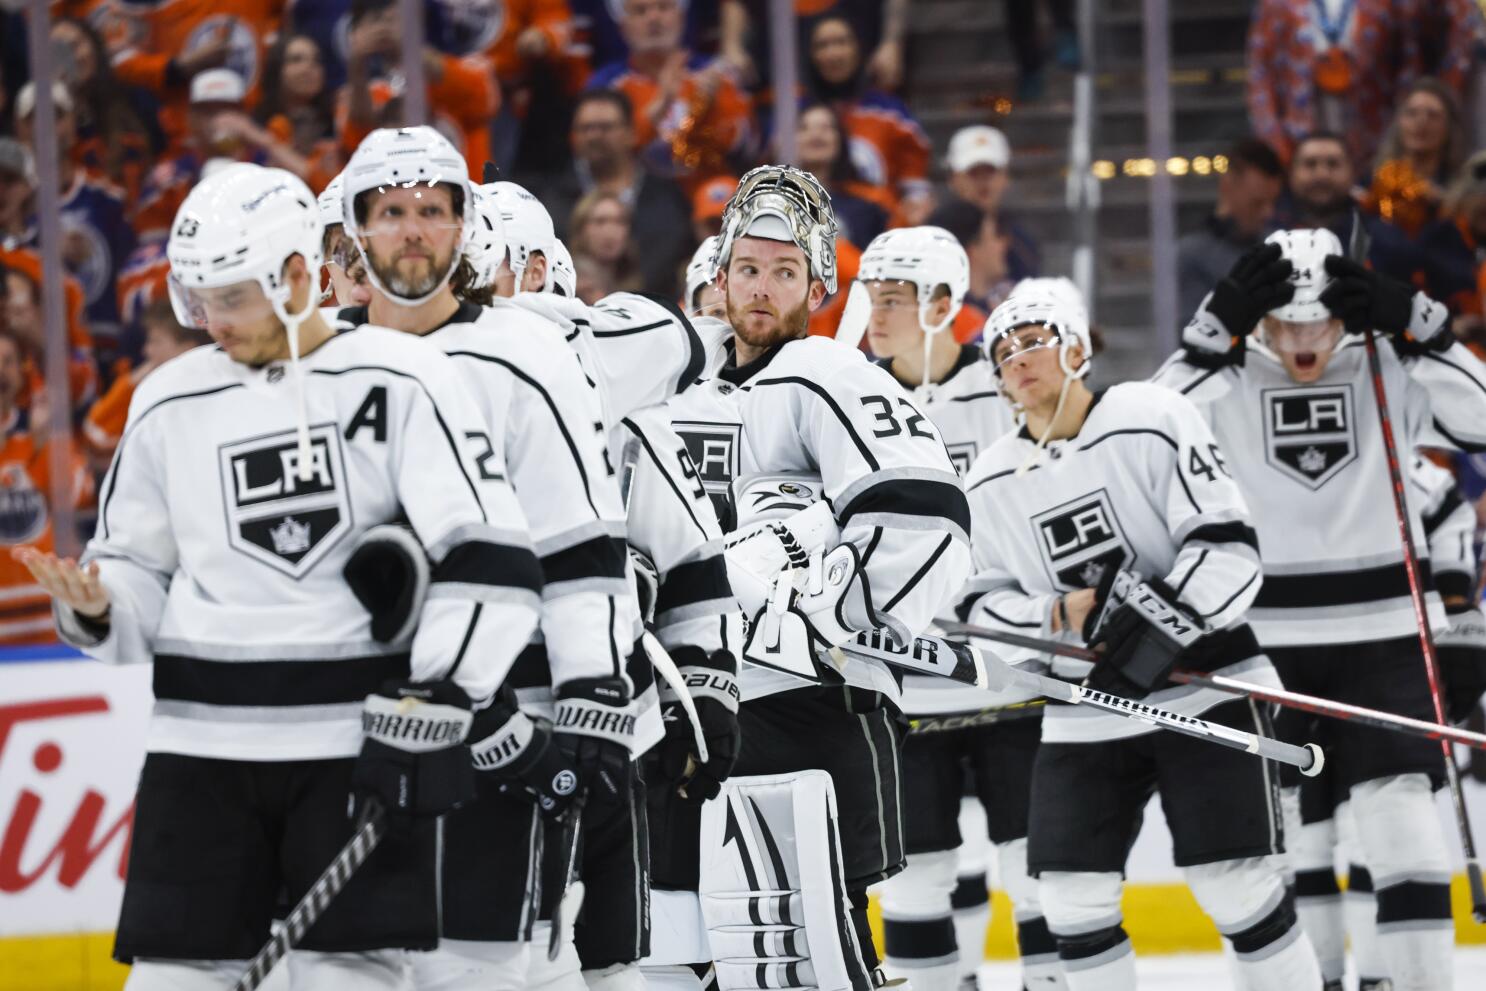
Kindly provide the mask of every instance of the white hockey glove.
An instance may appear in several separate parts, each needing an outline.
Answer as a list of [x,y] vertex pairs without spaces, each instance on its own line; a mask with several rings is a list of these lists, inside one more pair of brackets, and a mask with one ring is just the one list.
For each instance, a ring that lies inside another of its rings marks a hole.
[[1136,572],[1124,569],[1109,572],[1109,582],[1101,582],[1095,610],[1091,612],[1086,640],[1091,648],[1104,647],[1086,681],[1089,688],[1130,698],[1140,698],[1165,685],[1180,657],[1210,630],[1181,603],[1173,591],[1160,579],[1144,579]]
[[1436,638],[1446,696],[1447,718],[1452,723],[1463,722],[1477,706],[1486,690],[1486,619],[1480,605],[1447,607],[1448,626]]

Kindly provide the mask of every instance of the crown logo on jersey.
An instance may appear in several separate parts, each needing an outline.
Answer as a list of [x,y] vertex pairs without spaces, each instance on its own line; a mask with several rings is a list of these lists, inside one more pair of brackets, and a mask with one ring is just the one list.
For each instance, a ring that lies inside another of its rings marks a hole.
[[311,528],[309,524],[298,521],[291,517],[286,517],[280,525],[270,529],[269,533],[276,552],[282,555],[302,554],[310,548],[311,540]]
[[1102,581],[1106,566],[1102,560],[1091,560],[1079,572],[1080,578],[1088,588],[1097,588]]
[[1297,460],[1298,467],[1303,471],[1309,474],[1319,474],[1327,467],[1327,458],[1316,446],[1310,446],[1300,454]]

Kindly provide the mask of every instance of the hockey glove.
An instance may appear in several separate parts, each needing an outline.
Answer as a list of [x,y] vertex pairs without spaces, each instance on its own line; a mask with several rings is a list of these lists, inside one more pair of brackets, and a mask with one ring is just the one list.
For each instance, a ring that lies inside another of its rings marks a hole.
[[632,761],[637,721],[630,708],[631,694],[628,682],[621,677],[572,679],[557,688],[555,707],[556,744],[576,770],[580,787],[588,797],[617,803],[628,801],[633,774]]
[[551,724],[545,720],[532,718],[517,709],[509,693],[499,694],[491,705],[475,713],[470,734],[472,761],[482,783],[491,782],[505,794],[520,790],[533,797],[545,818],[559,818],[572,803],[578,784],[578,776],[572,765],[556,745]]
[[1189,355],[1201,363],[1217,364],[1223,363],[1244,364],[1246,337],[1267,312],[1290,301],[1295,290],[1289,279],[1293,269],[1289,260],[1283,258],[1279,244],[1263,244],[1246,252],[1203,301],[1183,331],[1183,344]]
[[1180,656],[1209,631],[1177,598],[1174,592],[1160,579],[1141,580],[1134,572],[1121,571],[1116,574],[1089,641],[1090,648],[1104,648],[1085,684],[1094,690],[1138,699],[1165,685]]
[[1452,723],[1463,723],[1480,701],[1486,689],[1486,617],[1479,605],[1446,606],[1448,626],[1436,639],[1444,684],[1447,720]]
[[1321,294],[1321,302],[1342,321],[1349,332],[1364,333],[1370,328],[1389,335],[1401,355],[1446,350],[1453,339],[1448,328],[1448,314],[1445,307],[1406,284],[1379,274],[1351,260],[1338,256],[1328,256],[1325,262],[1327,272],[1333,277],[1331,283]]
[[451,681],[423,682],[396,680],[385,683],[379,692],[366,697],[363,713],[363,744],[351,777],[354,794],[379,798],[394,824],[406,825],[411,818],[443,814],[472,799],[474,791],[473,770],[465,743],[472,722],[470,699],[463,689]]
[[658,686],[666,735],[656,749],[661,776],[684,800],[698,804],[719,794],[723,783],[731,774],[742,741],[737,717],[740,694],[734,672],[735,661],[726,651],[716,651],[709,658],[697,647],[677,650],[678,669],[695,706],[707,752],[707,760],[701,759],[690,720],[670,686],[661,681]]
[[393,643],[410,640],[418,622],[430,579],[430,566],[425,550],[409,527],[397,524],[387,524],[370,528],[361,536],[343,570],[343,576],[357,598],[370,614],[372,635],[380,642]]

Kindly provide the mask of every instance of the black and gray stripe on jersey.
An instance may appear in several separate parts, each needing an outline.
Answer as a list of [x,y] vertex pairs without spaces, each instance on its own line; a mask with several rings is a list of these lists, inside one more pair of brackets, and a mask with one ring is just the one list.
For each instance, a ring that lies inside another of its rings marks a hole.
[[852,526],[881,527],[888,529],[920,531],[942,531],[968,545],[971,526],[969,508],[957,476],[953,472],[915,466],[879,468],[873,458],[874,470],[851,483],[835,499],[834,508],[838,523],[843,530]]

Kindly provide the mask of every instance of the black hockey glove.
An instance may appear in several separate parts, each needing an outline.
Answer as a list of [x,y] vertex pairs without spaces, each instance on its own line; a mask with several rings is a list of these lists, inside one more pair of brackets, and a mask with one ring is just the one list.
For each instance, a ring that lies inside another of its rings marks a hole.
[[386,682],[378,693],[366,697],[363,713],[363,744],[351,779],[355,795],[379,798],[394,826],[405,826],[411,818],[443,814],[471,800],[474,792],[473,770],[465,743],[472,722],[470,699],[463,689],[451,681],[419,682],[397,680]]
[[549,818],[560,817],[570,806],[577,791],[578,777],[575,769],[556,745],[551,724],[544,719],[534,719],[516,708],[513,694],[507,691],[497,695],[491,705],[475,713],[470,734],[471,757],[481,784],[493,785],[503,793],[525,792],[535,800],[543,815]]
[[624,678],[576,678],[557,687],[555,709],[556,744],[577,772],[580,789],[590,798],[618,803],[628,801],[633,775],[632,759],[637,721],[630,709],[630,686]]
[[1177,598],[1173,591],[1159,579],[1142,580],[1134,572],[1119,571],[1112,582],[1105,603],[1089,636],[1089,647],[1103,650],[1086,680],[1086,685],[1096,690],[1129,698],[1140,698],[1165,685],[1182,654],[1209,631]]
[[1284,258],[1279,244],[1263,244],[1251,249],[1239,258],[1230,271],[1206,297],[1183,331],[1183,344],[1189,355],[1201,363],[1223,363],[1244,364],[1246,338],[1263,316],[1271,310],[1290,301],[1294,292],[1293,284],[1289,281],[1293,268],[1290,261]]
[[1436,640],[1445,692],[1447,720],[1452,723],[1463,723],[1480,702],[1486,690],[1486,617],[1479,605],[1460,604],[1446,606],[1447,628],[1437,636]]
[[666,735],[656,748],[661,777],[683,800],[698,804],[720,794],[721,784],[732,774],[742,740],[737,716],[740,694],[734,671],[735,662],[730,654],[719,650],[708,657],[698,648],[684,648],[677,651],[678,669],[694,705],[707,751],[707,760],[701,760],[695,729],[673,690],[662,681],[658,684]]
[[410,639],[416,627],[430,580],[430,565],[425,550],[409,527],[398,524],[387,524],[370,528],[361,536],[343,569],[343,576],[354,594],[371,616],[371,633],[379,642],[389,643]]
[[1441,351],[1448,348],[1453,338],[1448,329],[1448,314],[1445,307],[1406,284],[1379,274],[1355,262],[1340,256],[1328,256],[1324,265],[1333,279],[1321,295],[1321,302],[1342,321],[1349,332],[1364,333],[1370,328],[1390,336],[1400,354],[1417,354],[1426,351]]

